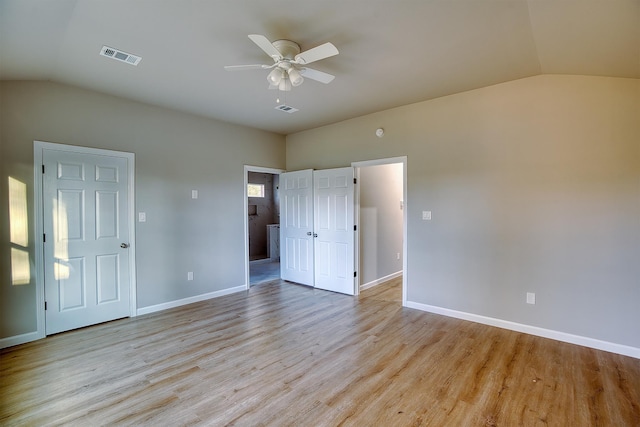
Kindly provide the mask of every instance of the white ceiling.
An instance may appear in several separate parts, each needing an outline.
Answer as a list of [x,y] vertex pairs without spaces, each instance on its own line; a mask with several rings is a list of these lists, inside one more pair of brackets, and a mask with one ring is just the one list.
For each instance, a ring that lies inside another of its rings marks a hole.
[[[180,0],[0,0],[0,78],[4,80],[50,80],[283,134],[287,134],[398,106],[538,74],[572,74],[640,78],[640,0]],[[280,98],[301,111],[291,114],[275,110],[277,91],[267,90],[266,70],[226,72],[223,65],[270,63],[270,58],[248,39],[247,34],[262,34],[271,40],[292,39],[305,50],[329,41],[339,49],[340,55],[315,63],[311,67],[337,76],[328,86],[309,79]],[[144,58],[136,68],[98,55],[104,44]]]

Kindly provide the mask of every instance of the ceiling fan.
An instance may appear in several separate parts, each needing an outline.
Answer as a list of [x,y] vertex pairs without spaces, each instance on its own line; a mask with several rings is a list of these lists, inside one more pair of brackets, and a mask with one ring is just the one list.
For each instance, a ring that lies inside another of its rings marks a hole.
[[254,43],[273,59],[274,63],[270,65],[260,64],[227,66],[223,67],[229,71],[256,69],[272,69],[267,78],[270,89],[278,89],[282,91],[289,91],[294,87],[299,86],[304,81],[304,77],[326,84],[330,83],[336,77],[327,73],[306,67],[306,65],[338,54],[337,48],[331,43],[326,43],[303,52],[298,44],[289,40],[277,40],[272,43],[263,35],[252,34],[248,36]]

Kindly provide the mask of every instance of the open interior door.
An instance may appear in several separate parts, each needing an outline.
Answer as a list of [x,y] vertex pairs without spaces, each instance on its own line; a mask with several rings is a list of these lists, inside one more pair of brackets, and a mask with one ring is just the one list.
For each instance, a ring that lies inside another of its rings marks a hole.
[[311,286],[314,286],[313,197],[313,170],[308,170],[289,172],[280,174],[280,229],[281,279]]
[[314,191],[315,288],[322,289],[351,295],[355,294],[356,275],[354,251],[355,247],[354,168],[343,168],[313,171]]

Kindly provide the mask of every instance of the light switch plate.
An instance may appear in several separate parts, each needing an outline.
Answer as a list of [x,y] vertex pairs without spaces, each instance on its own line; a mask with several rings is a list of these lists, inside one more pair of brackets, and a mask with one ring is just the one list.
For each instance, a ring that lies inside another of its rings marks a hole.
[[431,211],[422,211],[422,219],[425,220],[430,220],[432,219],[432,215]]
[[198,199],[198,190],[192,190],[191,195],[192,199]]
[[139,212],[138,217],[139,222],[146,222],[146,213],[144,212]]

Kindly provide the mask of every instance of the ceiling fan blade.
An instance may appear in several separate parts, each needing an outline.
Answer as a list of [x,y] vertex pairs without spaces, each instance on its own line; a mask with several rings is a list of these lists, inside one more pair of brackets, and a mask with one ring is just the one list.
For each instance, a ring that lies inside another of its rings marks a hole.
[[246,70],[255,69],[266,69],[273,68],[273,66],[266,65],[260,64],[253,64],[249,65],[244,65],[224,66],[225,70],[230,71]]
[[323,59],[333,56],[337,55],[339,52],[335,46],[331,43],[328,42],[321,45],[301,53],[295,56],[294,61],[298,64],[307,64]]
[[326,84],[330,83],[335,77],[335,76],[324,72],[313,69],[307,68],[300,68],[300,72],[303,76],[303,77],[311,79]]
[[247,36],[268,55],[275,61],[277,61],[283,58],[282,55],[268,39],[262,35],[252,34]]

